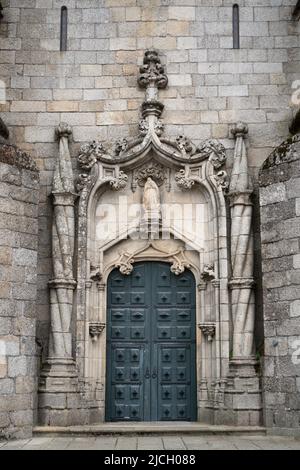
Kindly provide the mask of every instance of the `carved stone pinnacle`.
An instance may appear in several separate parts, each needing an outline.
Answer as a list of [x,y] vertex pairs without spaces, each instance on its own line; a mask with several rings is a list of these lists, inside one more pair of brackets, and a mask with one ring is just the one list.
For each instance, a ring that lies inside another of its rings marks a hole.
[[142,88],[146,88],[150,86],[154,86],[161,89],[166,88],[168,81],[167,75],[165,73],[164,68],[161,64],[157,51],[153,50],[149,50],[145,52],[143,64],[140,68],[140,74],[138,78],[138,83]]

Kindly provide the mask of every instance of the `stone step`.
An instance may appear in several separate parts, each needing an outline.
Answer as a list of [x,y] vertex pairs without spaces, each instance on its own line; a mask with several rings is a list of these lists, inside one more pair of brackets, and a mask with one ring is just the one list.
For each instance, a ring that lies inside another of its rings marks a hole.
[[56,436],[73,435],[81,436],[114,435],[172,435],[176,434],[187,435],[266,435],[266,428],[258,426],[235,426],[213,425],[194,423],[171,422],[165,423],[160,422],[126,423],[119,422],[117,423],[105,423],[89,425],[63,427],[51,426],[38,426],[34,427],[33,432],[35,436],[48,435]]

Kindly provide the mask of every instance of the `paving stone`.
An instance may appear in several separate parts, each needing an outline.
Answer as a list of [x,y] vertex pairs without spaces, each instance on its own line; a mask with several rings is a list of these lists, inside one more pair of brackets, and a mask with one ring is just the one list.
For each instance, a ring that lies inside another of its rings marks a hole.
[[137,449],[140,450],[160,450],[164,449],[163,442],[162,438],[160,437],[148,436],[150,437],[138,437],[138,444]]
[[119,437],[117,440],[115,448],[117,450],[133,450],[137,449],[137,438],[135,437]]
[[164,447],[166,450],[182,450],[186,449],[185,445],[181,437],[177,437],[173,436],[175,437],[163,437],[163,441]]
[[45,450],[66,450],[68,446],[72,443],[73,439],[74,438],[62,437],[60,438],[54,438],[50,440],[48,444],[46,443],[43,448]]
[[97,437],[95,440],[94,444],[93,442],[93,449],[98,450],[114,450],[116,446],[117,440],[117,438],[107,437]]
[[300,450],[300,441],[289,437],[271,436],[258,436],[252,435],[246,436],[224,435],[188,436],[180,435],[168,436],[161,435],[157,436],[127,437],[124,436],[116,438],[106,436],[72,437],[35,437],[31,439],[10,441],[0,441],[0,450],[92,450],[164,450],[274,450]]
[[208,441],[209,444],[212,450],[237,450],[237,448],[234,443],[234,438],[230,436],[231,437],[227,437],[219,436],[221,437],[212,436]]
[[67,450],[73,450],[90,449],[94,446],[96,438],[92,437],[86,437],[88,438],[81,437],[77,437],[79,438],[74,438],[70,443],[67,448]]

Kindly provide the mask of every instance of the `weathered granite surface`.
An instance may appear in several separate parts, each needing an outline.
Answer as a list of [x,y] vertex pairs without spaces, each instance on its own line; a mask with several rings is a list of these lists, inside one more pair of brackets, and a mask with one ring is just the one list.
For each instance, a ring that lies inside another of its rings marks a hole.
[[13,437],[18,438],[28,437],[32,434],[33,416],[35,404],[36,382],[37,372],[36,363],[35,325],[36,321],[38,222],[38,204],[39,176],[34,163],[29,155],[25,154],[15,147],[8,145],[0,145],[0,436],[7,438]]
[[298,134],[287,140],[276,149],[265,162],[260,172],[260,192],[263,284],[265,352],[264,363],[264,384],[265,424],[276,432],[290,429],[292,433],[299,431],[300,407],[300,135]]

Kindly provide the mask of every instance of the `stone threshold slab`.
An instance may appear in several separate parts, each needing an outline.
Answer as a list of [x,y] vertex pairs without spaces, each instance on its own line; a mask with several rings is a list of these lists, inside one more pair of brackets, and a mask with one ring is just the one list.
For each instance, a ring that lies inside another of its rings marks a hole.
[[186,434],[199,435],[203,434],[230,435],[266,435],[266,428],[258,426],[235,426],[209,425],[197,423],[170,422],[168,423],[157,422],[129,423],[117,422],[119,423],[105,423],[90,425],[64,427],[50,426],[38,426],[34,427],[33,432],[35,436],[42,435],[83,435],[138,435],[136,434],[146,435],[165,434],[163,435]]

